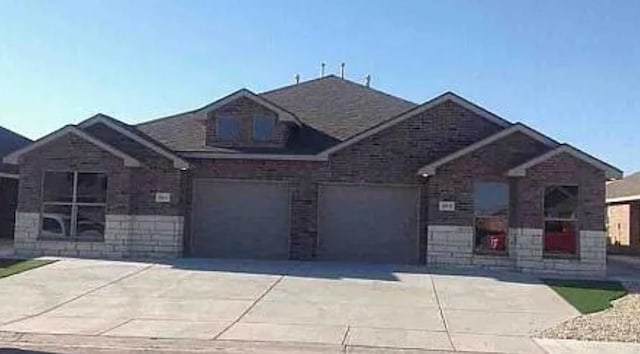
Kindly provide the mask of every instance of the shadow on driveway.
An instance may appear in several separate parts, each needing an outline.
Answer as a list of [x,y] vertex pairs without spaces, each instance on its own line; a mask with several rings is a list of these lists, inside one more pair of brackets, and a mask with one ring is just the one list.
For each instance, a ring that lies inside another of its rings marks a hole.
[[640,283],[640,256],[632,255],[609,255],[607,258],[607,274],[609,279],[627,282]]
[[215,271],[272,275],[281,275],[310,278],[331,279],[357,279],[387,281],[400,281],[403,274],[412,275],[421,274],[425,275],[429,274],[447,276],[467,276],[485,278],[491,278],[505,282],[535,284],[543,283],[537,278],[530,275],[511,271],[478,269],[458,267],[428,267],[424,265],[402,265],[312,261],[270,261],[190,258],[181,258],[165,264],[180,269],[202,271]]

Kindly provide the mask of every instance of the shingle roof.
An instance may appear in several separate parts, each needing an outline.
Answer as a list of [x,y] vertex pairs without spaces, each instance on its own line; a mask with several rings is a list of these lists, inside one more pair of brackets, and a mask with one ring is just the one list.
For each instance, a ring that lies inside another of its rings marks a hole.
[[[111,129],[120,130],[134,140],[138,140],[139,144],[144,145],[162,155],[174,161],[178,166],[175,167],[185,167],[189,164],[174,153],[172,150],[143,132],[136,127],[125,123],[118,120],[105,114],[99,113],[78,124],[78,126],[86,130],[86,128],[96,124],[102,124],[111,125]],[[146,149],[144,146],[142,149]]]
[[205,127],[203,123],[198,120],[198,116],[193,112],[186,112],[142,123],[136,126],[139,130],[175,151],[202,151],[208,148],[205,144],[206,136]]
[[638,197],[634,199],[640,199],[640,171],[628,176],[620,180],[614,181],[607,184],[606,189],[606,198],[610,199],[632,197]]
[[13,173],[17,172],[16,166],[8,165],[1,163],[2,158],[10,153],[23,147],[31,143],[31,140],[7,129],[0,126],[0,172]]
[[344,140],[382,121],[416,106],[414,103],[335,76],[331,75],[326,77],[262,93],[261,95],[296,114],[303,122],[324,133],[340,140]]
[[[340,141],[344,140],[389,118],[416,106],[416,104],[356,83],[332,75],[261,93],[259,95],[292,113],[304,124],[282,153],[311,153],[318,152]],[[205,146],[205,127],[199,120],[198,110],[187,112],[138,124],[137,128],[175,151],[216,151],[216,148]]]

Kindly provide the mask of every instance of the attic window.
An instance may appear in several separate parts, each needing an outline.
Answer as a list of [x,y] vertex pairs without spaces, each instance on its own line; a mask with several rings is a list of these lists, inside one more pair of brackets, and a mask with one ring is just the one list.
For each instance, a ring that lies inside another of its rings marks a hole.
[[268,141],[272,140],[274,135],[275,129],[275,123],[276,119],[275,116],[268,114],[260,114],[253,117],[253,139],[256,141]]
[[216,128],[216,135],[219,140],[226,140],[226,141],[239,139],[240,135],[240,123],[238,118],[234,116],[230,115],[224,115],[222,116],[218,116],[216,120],[217,123]]

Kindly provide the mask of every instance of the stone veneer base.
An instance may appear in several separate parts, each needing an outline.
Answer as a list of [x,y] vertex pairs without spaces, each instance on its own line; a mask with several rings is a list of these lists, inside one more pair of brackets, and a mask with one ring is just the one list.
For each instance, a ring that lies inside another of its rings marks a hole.
[[105,234],[103,242],[81,241],[47,240],[38,239],[40,224],[40,213],[17,212],[15,221],[14,248],[17,255],[24,256],[56,256],[102,258],[173,258],[182,256],[184,220],[182,216],[140,215],[105,215]]
[[[508,252],[506,256],[479,255],[473,253],[473,226],[429,225],[428,229],[427,242],[427,265],[461,266],[516,270],[528,273],[558,277],[602,277],[606,275],[606,233],[602,231],[580,231],[579,257],[573,259],[547,258],[542,255],[542,238],[543,230],[539,229],[513,228],[509,229]],[[38,213],[16,212],[14,247],[16,254],[23,256],[61,256],[103,258],[173,258],[182,256],[184,218],[180,216],[138,215],[107,215],[104,242],[79,242],[38,239],[40,218]]]
[[599,278],[606,276],[606,233],[602,231],[581,231],[578,244],[579,248],[579,255],[575,258],[548,258],[543,255],[543,245],[542,241],[543,229],[512,228],[509,230],[508,245],[508,253],[504,256],[480,255],[473,253],[473,227],[444,225],[429,225],[428,229],[427,242],[427,265],[434,265],[479,266],[485,268],[507,269],[547,276],[558,277],[576,277]]

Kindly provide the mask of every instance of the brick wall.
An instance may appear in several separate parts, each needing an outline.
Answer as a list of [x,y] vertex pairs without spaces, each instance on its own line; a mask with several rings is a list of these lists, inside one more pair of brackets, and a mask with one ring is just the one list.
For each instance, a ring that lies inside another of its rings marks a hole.
[[[287,141],[289,132],[289,124],[279,121],[276,122],[274,136],[271,141],[254,141],[252,136],[253,130],[253,117],[259,114],[271,114],[276,115],[275,113],[247,98],[243,97],[236,100],[215,111],[209,113],[208,119],[204,123],[206,127],[206,145],[212,146],[229,147],[284,147]],[[236,117],[240,120],[241,135],[233,141],[218,140],[216,133],[216,117],[227,114]]]
[[[164,215],[171,216],[184,214],[184,200],[181,185],[184,173],[173,167],[173,161],[144,146],[132,139],[102,124],[98,123],[84,129],[94,136],[143,162],[143,166],[130,170],[130,184],[125,191],[129,194],[130,202],[129,214],[140,215]],[[155,196],[156,192],[171,193],[171,201],[167,203],[155,203]]]
[[452,102],[445,102],[427,111],[408,119],[385,130],[362,140],[332,155],[330,163],[332,178],[337,181],[352,182],[387,183],[422,183],[421,177],[417,176],[417,170],[425,165],[497,132],[502,128]]
[[607,206],[608,219],[607,232],[610,243],[614,245],[627,246],[635,248],[640,248],[640,201],[627,202],[611,204]]
[[[506,176],[507,170],[549,150],[549,147],[522,133],[517,132],[448,163],[438,168],[435,175],[430,177],[428,182],[429,222],[433,225],[472,225],[474,218],[474,202],[473,198],[474,182],[501,182],[513,184],[513,180]],[[456,208],[455,212],[439,211],[438,203],[444,200],[456,202]],[[511,202],[510,213],[514,213],[519,204]],[[513,188],[510,188],[510,197],[514,194]]]
[[76,171],[99,172],[107,174],[108,181],[107,198],[107,214],[128,214],[130,210],[130,184],[131,168],[125,168],[121,159],[73,134],[67,134],[53,142],[34,150],[23,156],[20,168],[20,174],[18,212],[40,212],[42,197],[42,185],[44,173],[48,171]]
[[[516,166],[550,149],[521,134],[514,134],[438,168],[434,176],[429,177],[428,185],[429,217],[427,263],[432,264],[459,265],[464,266],[477,265],[494,268],[516,268],[524,271],[544,274],[589,277],[603,277],[606,270],[604,222],[603,218],[605,181],[604,173],[590,165],[567,154],[562,154],[531,168],[523,178],[510,178],[504,175],[509,168]],[[474,219],[473,182],[478,180],[505,182],[510,184],[510,199],[508,247],[506,256],[477,255],[473,253]],[[543,255],[543,198],[545,187],[553,184],[565,184],[578,185],[580,194],[578,254],[574,257],[550,258]],[[438,203],[442,200],[456,201],[456,211],[438,211]]]
[[[518,252],[525,252],[525,255],[519,255],[519,267],[526,271],[556,275],[592,277],[604,276],[606,272],[606,259],[605,206],[605,177],[604,172],[568,154],[564,153],[554,157],[529,169],[525,177],[518,179],[517,186],[519,202],[519,207],[515,216],[515,223],[523,233],[518,236]],[[578,222],[578,252],[575,258],[553,258],[542,256],[542,237],[544,226],[542,207],[545,187],[559,184],[577,185],[579,189]]]
[[512,225],[521,228],[528,228],[541,229],[543,225],[543,211],[542,206],[545,187],[551,185],[578,185],[579,191],[578,226],[580,230],[605,231],[605,177],[604,172],[566,153],[562,153],[529,169],[526,176],[517,180],[516,188],[518,200],[518,209],[512,216],[513,220]]
[[626,203],[616,204],[608,205],[607,209],[608,219],[607,232],[610,243],[614,245],[629,246],[630,240],[630,204]]
[[[132,144],[127,138],[116,133],[112,134],[98,127],[90,132],[128,152],[141,160],[143,166],[138,168],[126,168],[121,159],[83,139],[73,134],[68,134],[23,156],[20,167],[19,201],[16,220],[15,249],[20,255],[52,255],[117,258],[126,257],[174,257],[182,254],[184,200],[182,172],[176,170],[166,158],[141,150],[146,148]],[[45,240],[38,239],[40,231],[40,211],[42,199],[42,182],[45,171],[79,171],[104,173],[107,177],[107,201],[104,242]],[[170,192],[172,197],[171,203],[155,203],[155,192]]]

